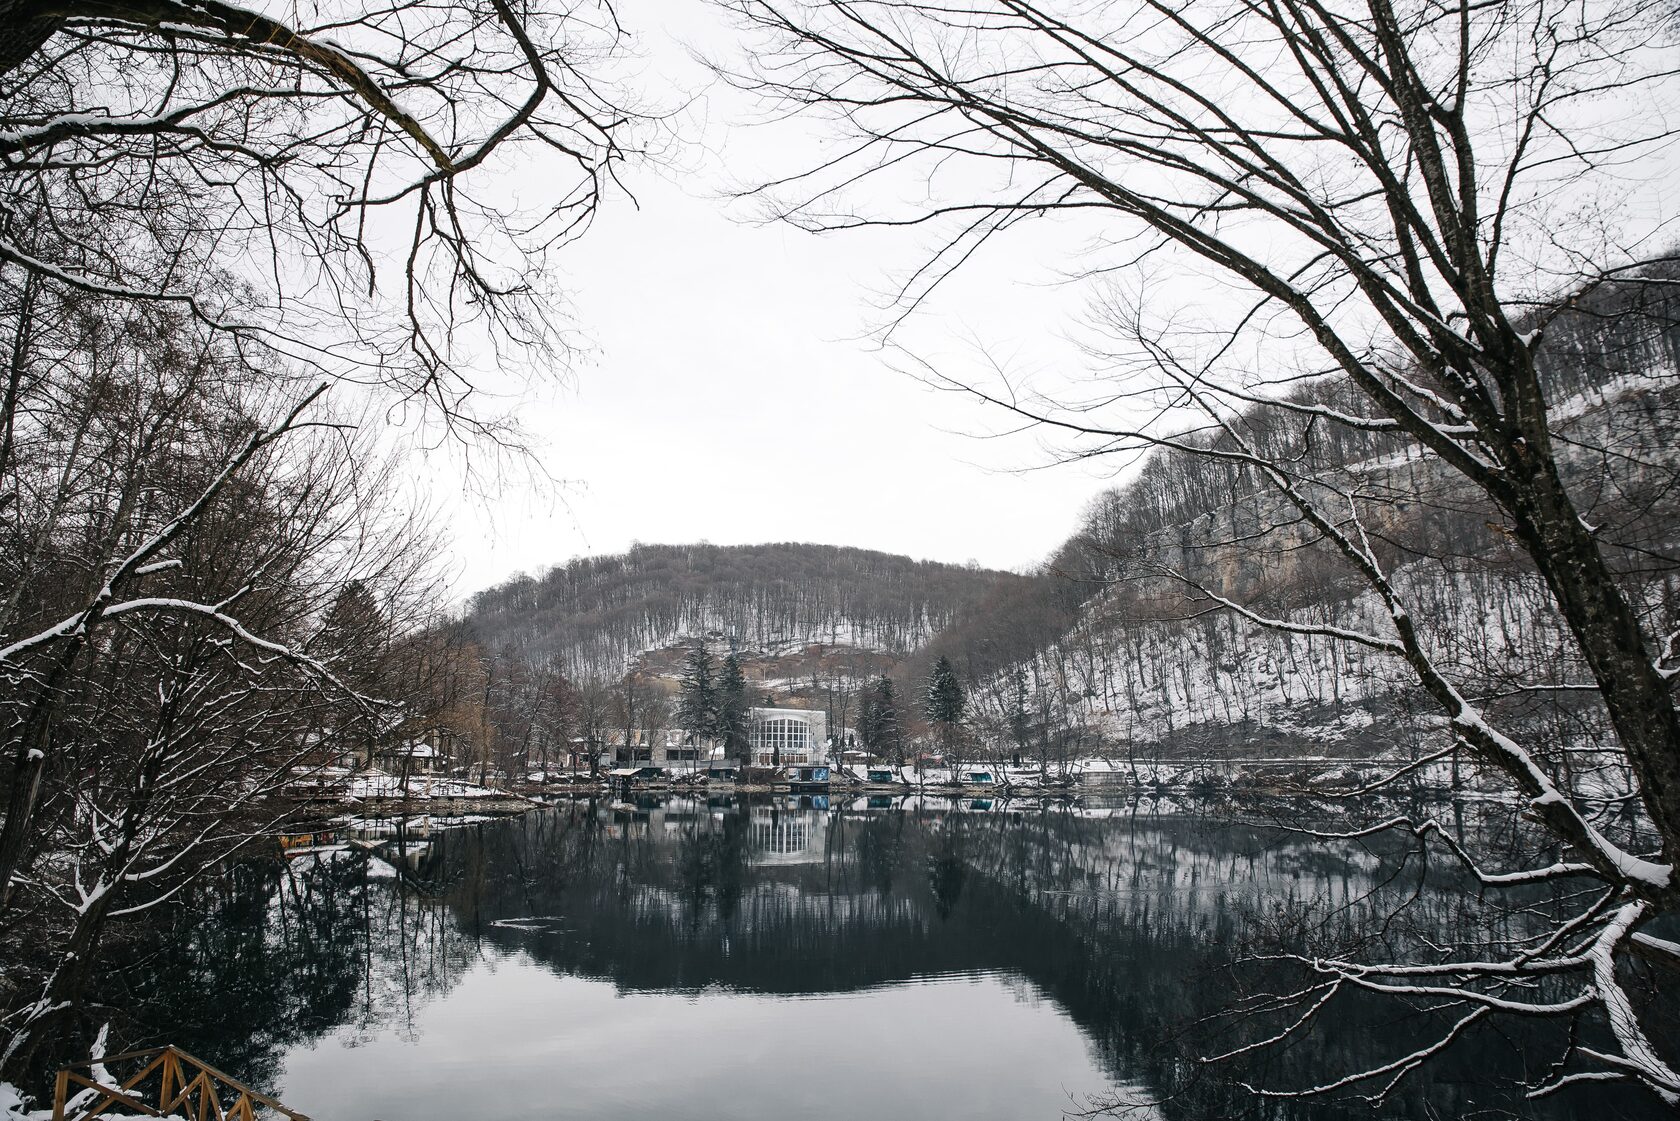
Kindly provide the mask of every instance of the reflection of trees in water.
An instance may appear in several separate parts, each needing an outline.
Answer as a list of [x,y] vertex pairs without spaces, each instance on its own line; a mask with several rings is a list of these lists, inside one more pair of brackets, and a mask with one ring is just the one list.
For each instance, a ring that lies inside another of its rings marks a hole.
[[306,869],[273,861],[242,863],[196,889],[161,935],[162,952],[116,966],[115,977],[127,986],[122,1003],[135,1010],[134,1043],[172,1042],[256,1084],[271,1083],[283,1048],[329,1031],[345,1019],[364,971],[359,947],[364,943],[367,886],[361,867],[349,861],[310,861]]
[[[1371,1116],[1365,1107],[1259,1101],[1233,1084],[1290,1085],[1394,1055],[1433,1015],[1385,1001],[1346,1005],[1302,1046],[1264,1052],[1264,1064],[1205,1066],[1189,1060],[1263,1028],[1264,1019],[1197,1024],[1196,1016],[1291,980],[1280,969],[1232,968],[1232,960],[1275,944],[1341,946],[1372,931],[1394,951],[1428,937],[1515,936],[1545,913],[1489,918],[1448,885],[1424,884],[1400,845],[1333,848],[1243,824],[1123,813],[1103,817],[1050,808],[1017,814],[857,813],[777,809],[777,835],[807,838],[797,862],[767,860],[756,813],[676,801],[634,809],[583,804],[435,834],[402,881],[365,878],[360,860],[241,867],[207,893],[206,919],[184,927],[135,992],[156,1008],[207,1010],[196,1040],[159,1014],[156,1032],[254,1077],[273,1067],[279,1049],[348,1023],[360,1034],[407,1025],[426,998],[447,990],[477,958],[480,942],[523,951],[558,972],[610,980],[626,989],[692,991],[714,985],[767,994],[850,991],[936,973],[977,970],[1011,972],[1054,999],[1086,1031],[1100,1060],[1116,1077],[1174,1095],[1164,1112],[1182,1118]],[[1519,1116],[1569,1115],[1571,1100],[1528,1108],[1488,1086],[1492,1073],[1517,1061],[1513,1042],[1491,1032],[1473,1038],[1388,1104],[1384,1117],[1459,1117],[1478,1107],[1505,1107]],[[1614,1116],[1615,1103],[1597,1092],[1594,1116]]]
[[928,882],[936,911],[942,921],[949,919],[960,900],[967,873],[965,861],[963,818],[954,815],[948,827],[939,831],[937,840],[927,860]]
[[[1173,1095],[1163,1111],[1175,1118],[1373,1116],[1365,1102],[1293,1102],[1259,1099],[1236,1083],[1280,1088],[1307,1085],[1404,1055],[1446,1012],[1374,997],[1342,1003],[1302,1045],[1212,1067],[1189,1060],[1271,1034],[1280,1025],[1267,1016],[1200,1017],[1300,983],[1294,966],[1252,960],[1282,947],[1308,954],[1357,945],[1383,958],[1433,944],[1483,945],[1532,935],[1560,905],[1549,892],[1534,892],[1521,910],[1497,914],[1476,906],[1466,883],[1423,871],[1405,844],[1335,848],[1272,830],[1183,817],[1051,815],[1016,826],[969,825],[969,865],[980,872],[964,923],[998,931],[1001,944],[1037,948],[1014,962],[1090,1031],[1118,1076],[1141,1078],[1158,1093]],[[1562,1033],[1569,1025],[1520,1023],[1470,1036],[1416,1082],[1405,1082],[1378,1115],[1388,1117],[1463,1117],[1485,1108],[1501,1116],[1572,1117],[1588,1102],[1593,1116],[1653,1116],[1652,1104],[1625,1089],[1545,1103],[1527,1102],[1509,1084],[1546,1032]],[[1486,807],[1489,834],[1508,828],[1509,809]]]
[[414,1014],[426,1001],[450,988],[477,955],[477,943],[446,908],[398,885],[386,866],[346,852],[325,858],[241,863],[198,889],[176,913],[172,925],[156,931],[157,942],[115,966],[114,975],[125,1007],[135,1010],[126,1033],[136,1046],[170,1041],[255,1085],[273,1085],[285,1049],[348,1027],[353,1038],[370,1038],[383,1028],[411,1031]]
[[691,932],[697,932],[709,913],[725,924],[734,920],[748,885],[748,843],[746,819],[737,813],[724,816],[715,829],[689,829],[682,832],[678,845],[678,867],[682,885],[681,893]]

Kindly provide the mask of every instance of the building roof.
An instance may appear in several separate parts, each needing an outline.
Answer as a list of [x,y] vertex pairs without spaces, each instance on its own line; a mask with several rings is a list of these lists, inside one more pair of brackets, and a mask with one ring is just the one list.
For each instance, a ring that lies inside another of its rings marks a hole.
[[414,741],[407,744],[393,746],[381,753],[401,757],[407,757],[417,759],[429,759],[438,757],[439,753],[433,746],[422,741]]

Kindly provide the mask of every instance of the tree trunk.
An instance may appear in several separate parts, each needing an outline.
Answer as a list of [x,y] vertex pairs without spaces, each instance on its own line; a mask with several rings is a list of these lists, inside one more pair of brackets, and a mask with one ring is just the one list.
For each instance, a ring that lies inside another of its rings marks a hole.
[[1638,777],[1645,805],[1663,840],[1665,860],[1680,857],[1680,721],[1667,683],[1656,665],[1636,615],[1561,482],[1548,454],[1517,485],[1512,511],[1515,532],[1530,553],[1555,597],[1600,690],[1612,723]]
[[10,899],[13,879],[26,854],[29,831],[45,767],[45,753],[26,738],[16,750],[4,828],[0,830],[0,911],[4,910]]

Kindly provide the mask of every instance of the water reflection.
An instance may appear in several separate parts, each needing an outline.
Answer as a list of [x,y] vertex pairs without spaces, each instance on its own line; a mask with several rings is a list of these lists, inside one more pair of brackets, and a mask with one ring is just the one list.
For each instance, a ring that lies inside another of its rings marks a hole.
[[[1196,1019],[1233,998],[1232,958],[1270,938],[1330,945],[1371,930],[1416,884],[1399,849],[1350,845],[1338,850],[1270,830],[1136,805],[1101,809],[1001,802],[856,799],[828,805],[809,797],[768,801],[681,799],[576,803],[506,821],[364,838],[380,847],[240,866],[209,888],[164,951],[137,960],[123,973],[151,1031],[259,1083],[286,1086],[289,1103],[324,1120],[522,1117],[545,1094],[538,1116],[639,1117],[1056,1117],[1091,1094],[1160,1100],[1159,1113],[1171,1118],[1371,1116],[1363,1104],[1264,1101],[1236,1084],[1299,1085],[1393,1053],[1427,1013],[1386,1002],[1342,1008],[1307,1045],[1216,1068],[1190,1061],[1214,1043]],[[1469,1041],[1383,1106],[1387,1117],[1572,1116],[1581,1099],[1525,1104],[1498,1077],[1520,1071],[1514,1040],[1492,1031]],[[1456,890],[1432,889],[1396,940],[1482,921]],[[1592,1116],[1656,1116],[1644,1100],[1596,1091]]]

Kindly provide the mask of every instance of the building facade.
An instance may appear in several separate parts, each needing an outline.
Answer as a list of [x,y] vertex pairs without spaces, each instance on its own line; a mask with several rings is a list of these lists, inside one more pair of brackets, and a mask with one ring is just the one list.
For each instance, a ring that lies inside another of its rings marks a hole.
[[604,746],[603,758],[618,766],[633,765],[650,765],[675,769],[696,769],[706,754],[688,741],[680,731],[670,730],[661,735],[640,732],[633,735],[629,744],[625,744],[622,733],[610,739]]
[[748,742],[757,766],[793,765],[826,761],[829,755],[827,716],[826,712],[790,709],[754,708],[748,712]]

